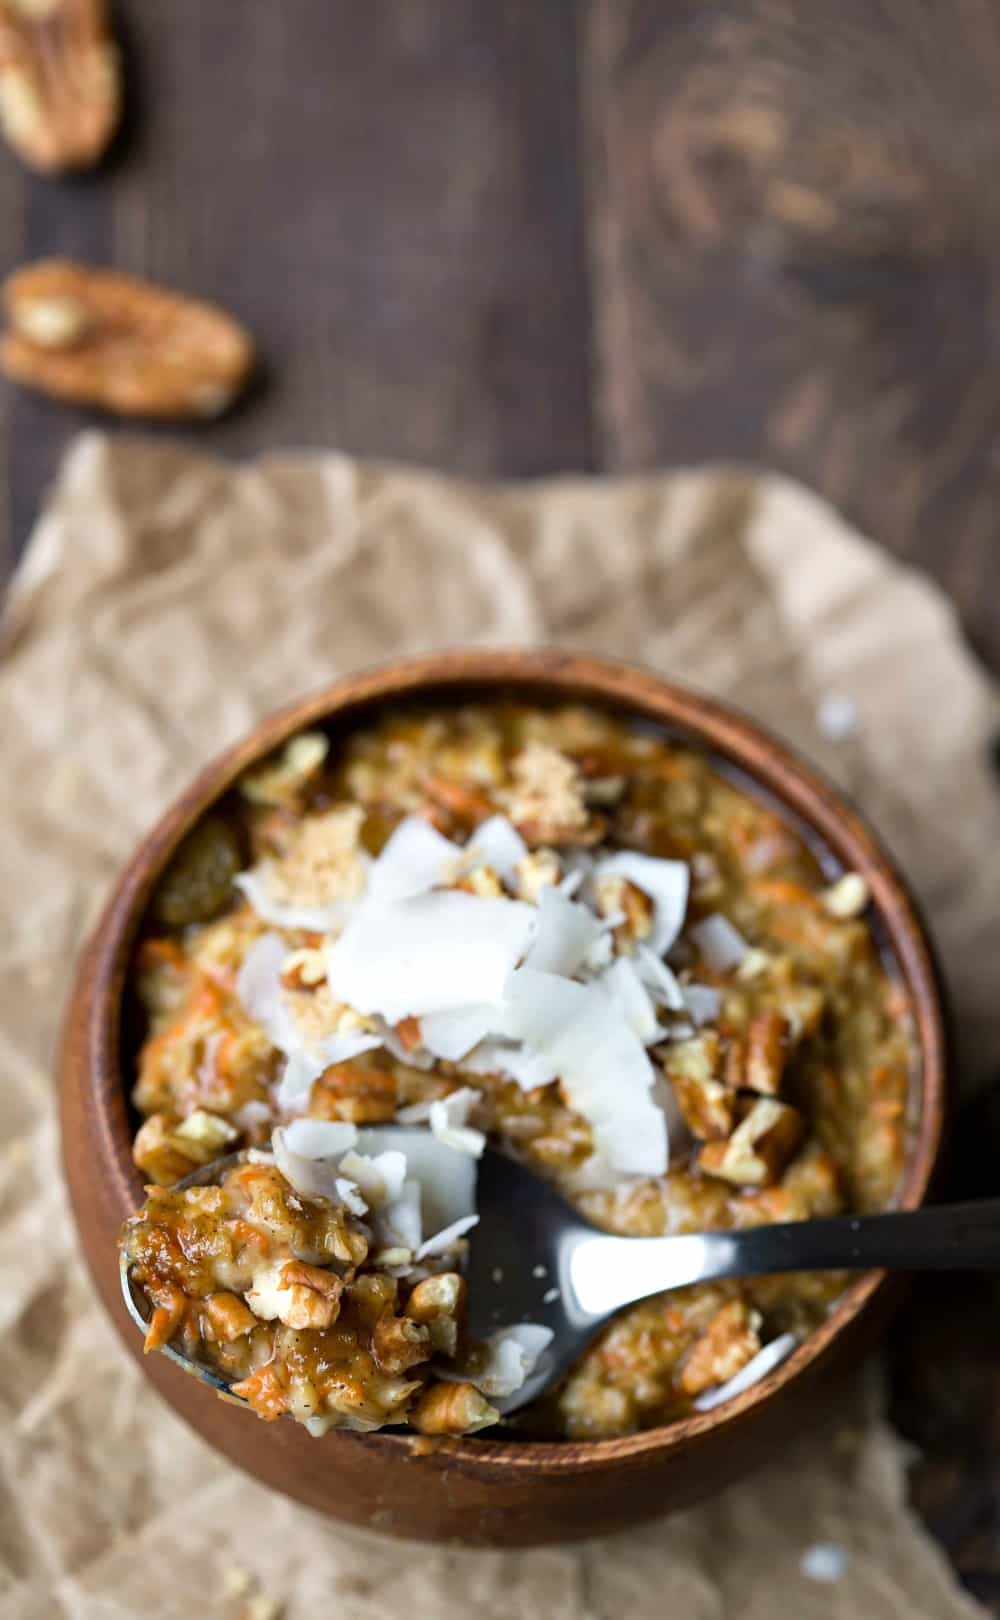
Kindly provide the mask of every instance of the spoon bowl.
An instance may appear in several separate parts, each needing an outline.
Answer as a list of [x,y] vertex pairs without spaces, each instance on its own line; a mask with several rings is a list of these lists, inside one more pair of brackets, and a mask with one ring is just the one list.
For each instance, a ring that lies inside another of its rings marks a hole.
[[[739,1229],[644,1238],[611,1236],[586,1221],[543,1179],[508,1154],[487,1145],[480,1160],[477,1181],[479,1223],[471,1235],[465,1272],[468,1288],[467,1334],[473,1345],[512,1325],[529,1323],[545,1327],[553,1337],[521,1389],[502,1400],[505,1417],[523,1408],[567,1373],[599,1329],[619,1311],[646,1298],[702,1282],[798,1271],[859,1269],[873,1266],[899,1270],[1000,1270],[1000,1199],[855,1217],[851,1215]],[[217,1373],[168,1344],[160,1347],[171,1361],[215,1390],[246,1406]],[[213,1161],[177,1183],[174,1191],[215,1184],[221,1175],[247,1159],[243,1151]],[[145,1334],[149,1322],[122,1249],[119,1265],[123,1298],[132,1321]]]

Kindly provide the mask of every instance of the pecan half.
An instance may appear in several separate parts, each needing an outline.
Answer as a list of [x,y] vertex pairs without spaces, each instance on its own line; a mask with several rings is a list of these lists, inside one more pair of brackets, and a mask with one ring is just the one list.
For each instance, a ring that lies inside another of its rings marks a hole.
[[0,0],[0,124],[11,146],[29,166],[47,173],[92,167],[106,149],[118,125],[121,111],[121,84],[118,52],[111,38],[107,0]]
[[245,386],[253,366],[253,343],[244,329],[219,307],[178,294],[134,277],[58,259],[23,267],[8,277],[3,290],[8,327],[0,347],[0,365],[8,377],[63,400],[123,414],[167,419],[212,417],[226,409]]

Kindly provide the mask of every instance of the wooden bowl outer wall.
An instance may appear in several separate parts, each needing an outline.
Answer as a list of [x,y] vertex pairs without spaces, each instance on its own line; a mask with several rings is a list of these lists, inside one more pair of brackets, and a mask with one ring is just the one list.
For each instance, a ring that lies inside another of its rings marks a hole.
[[902,879],[862,818],[824,779],[749,720],[712,700],[634,668],[565,652],[462,651],[426,656],[351,676],[278,712],[208,766],[148,833],[119,879],[81,958],[64,1028],[59,1067],[64,1167],[82,1246],[98,1291],[131,1353],[166,1400],[204,1439],[260,1481],[340,1520],[399,1536],[476,1545],[528,1545],[589,1537],[684,1507],[714,1492],[769,1454],[810,1416],[818,1387],[833,1370],[850,1366],[877,1335],[898,1295],[898,1281],[876,1271],[857,1278],[824,1324],[772,1375],[721,1409],[623,1439],[589,1442],[522,1443],[478,1437],[431,1443],[403,1435],[334,1433],[317,1442],[292,1421],[262,1425],[142,1347],[120,1300],[116,1244],[122,1222],[142,1200],[142,1180],[130,1158],[130,1127],[119,1050],[121,1004],[133,940],[155,883],[180,839],[241,772],[296,731],[320,723],[346,733],[391,703],[500,697],[506,689],[530,701],[593,701],[689,735],[754,778],[814,831],[844,867],[864,873],[914,1007],[920,1058],[913,1136],[899,1197],[901,1207],[916,1207],[926,1196],[940,1152],[946,1109],[947,1029],[940,977],[919,914]]

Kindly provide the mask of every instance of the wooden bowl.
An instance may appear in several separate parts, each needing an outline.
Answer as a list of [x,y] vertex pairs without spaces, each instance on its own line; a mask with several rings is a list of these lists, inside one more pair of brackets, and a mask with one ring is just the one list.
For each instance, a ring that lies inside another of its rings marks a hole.
[[182,837],[239,774],[298,730],[321,724],[342,735],[399,700],[452,701],[515,694],[531,701],[580,700],[603,704],[706,746],[776,799],[844,865],[866,876],[884,938],[914,1007],[918,1040],[912,1135],[898,1202],[912,1208],[924,1199],[939,1152],[945,1108],[947,1056],[941,985],[921,920],[900,875],[863,820],[825,781],[749,720],[718,704],[636,669],[560,652],[473,651],[434,655],[353,676],[276,714],[206,768],[147,835],[120,878],[82,958],[68,1015],[61,1058],[61,1105],[65,1169],[82,1242],[99,1294],[151,1382],[203,1438],[260,1480],[333,1517],[395,1535],[480,1545],[518,1545],[587,1537],[691,1504],[727,1483],[769,1452],[792,1427],[808,1421],[823,1378],[858,1353],[881,1324],[897,1292],[884,1273],[864,1273],[847,1291],[826,1321],[772,1375],[721,1408],[627,1438],[593,1442],[534,1443],[473,1437],[436,1442],[394,1434],[334,1432],[317,1441],[291,1420],[265,1425],[220,1399],[155,1354],[142,1358],[140,1339],[120,1300],[116,1243],[121,1222],[142,1201],[142,1180],[131,1160],[127,1101],[133,1056],[122,1036],[123,993],[133,941],[155,883]]

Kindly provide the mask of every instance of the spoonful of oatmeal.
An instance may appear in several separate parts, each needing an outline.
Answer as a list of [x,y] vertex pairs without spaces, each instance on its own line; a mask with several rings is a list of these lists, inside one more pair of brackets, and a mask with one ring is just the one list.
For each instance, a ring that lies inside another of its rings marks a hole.
[[[427,1133],[395,1127],[359,1132],[351,1125],[301,1120],[275,1134],[274,1151],[248,1150],[211,1163],[171,1189],[151,1189],[148,1201],[122,1232],[121,1271],[125,1302],[149,1349],[159,1349],[217,1389],[245,1402],[265,1421],[289,1414],[318,1436],[334,1426],[366,1430],[403,1423],[424,1434],[470,1433],[497,1424],[559,1382],[609,1320],[626,1306],[694,1284],[796,1271],[859,1269],[992,1269],[1000,1267],[1000,1201],[784,1223],[737,1230],[642,1238],[611,1236],[588,1223],[543,1180],[507,1155],[486,1146],[477,1160]],[[788,1331],[761,1343],[759,1318],[735,1296],[718,1311],[679,1369],[678,1392],[692,1410],[707,1410],[749,1388],[795,1350],[798,1340]],[[455,1217],[425,1239],[421,1234],[421,1204],[435,1220]]]

